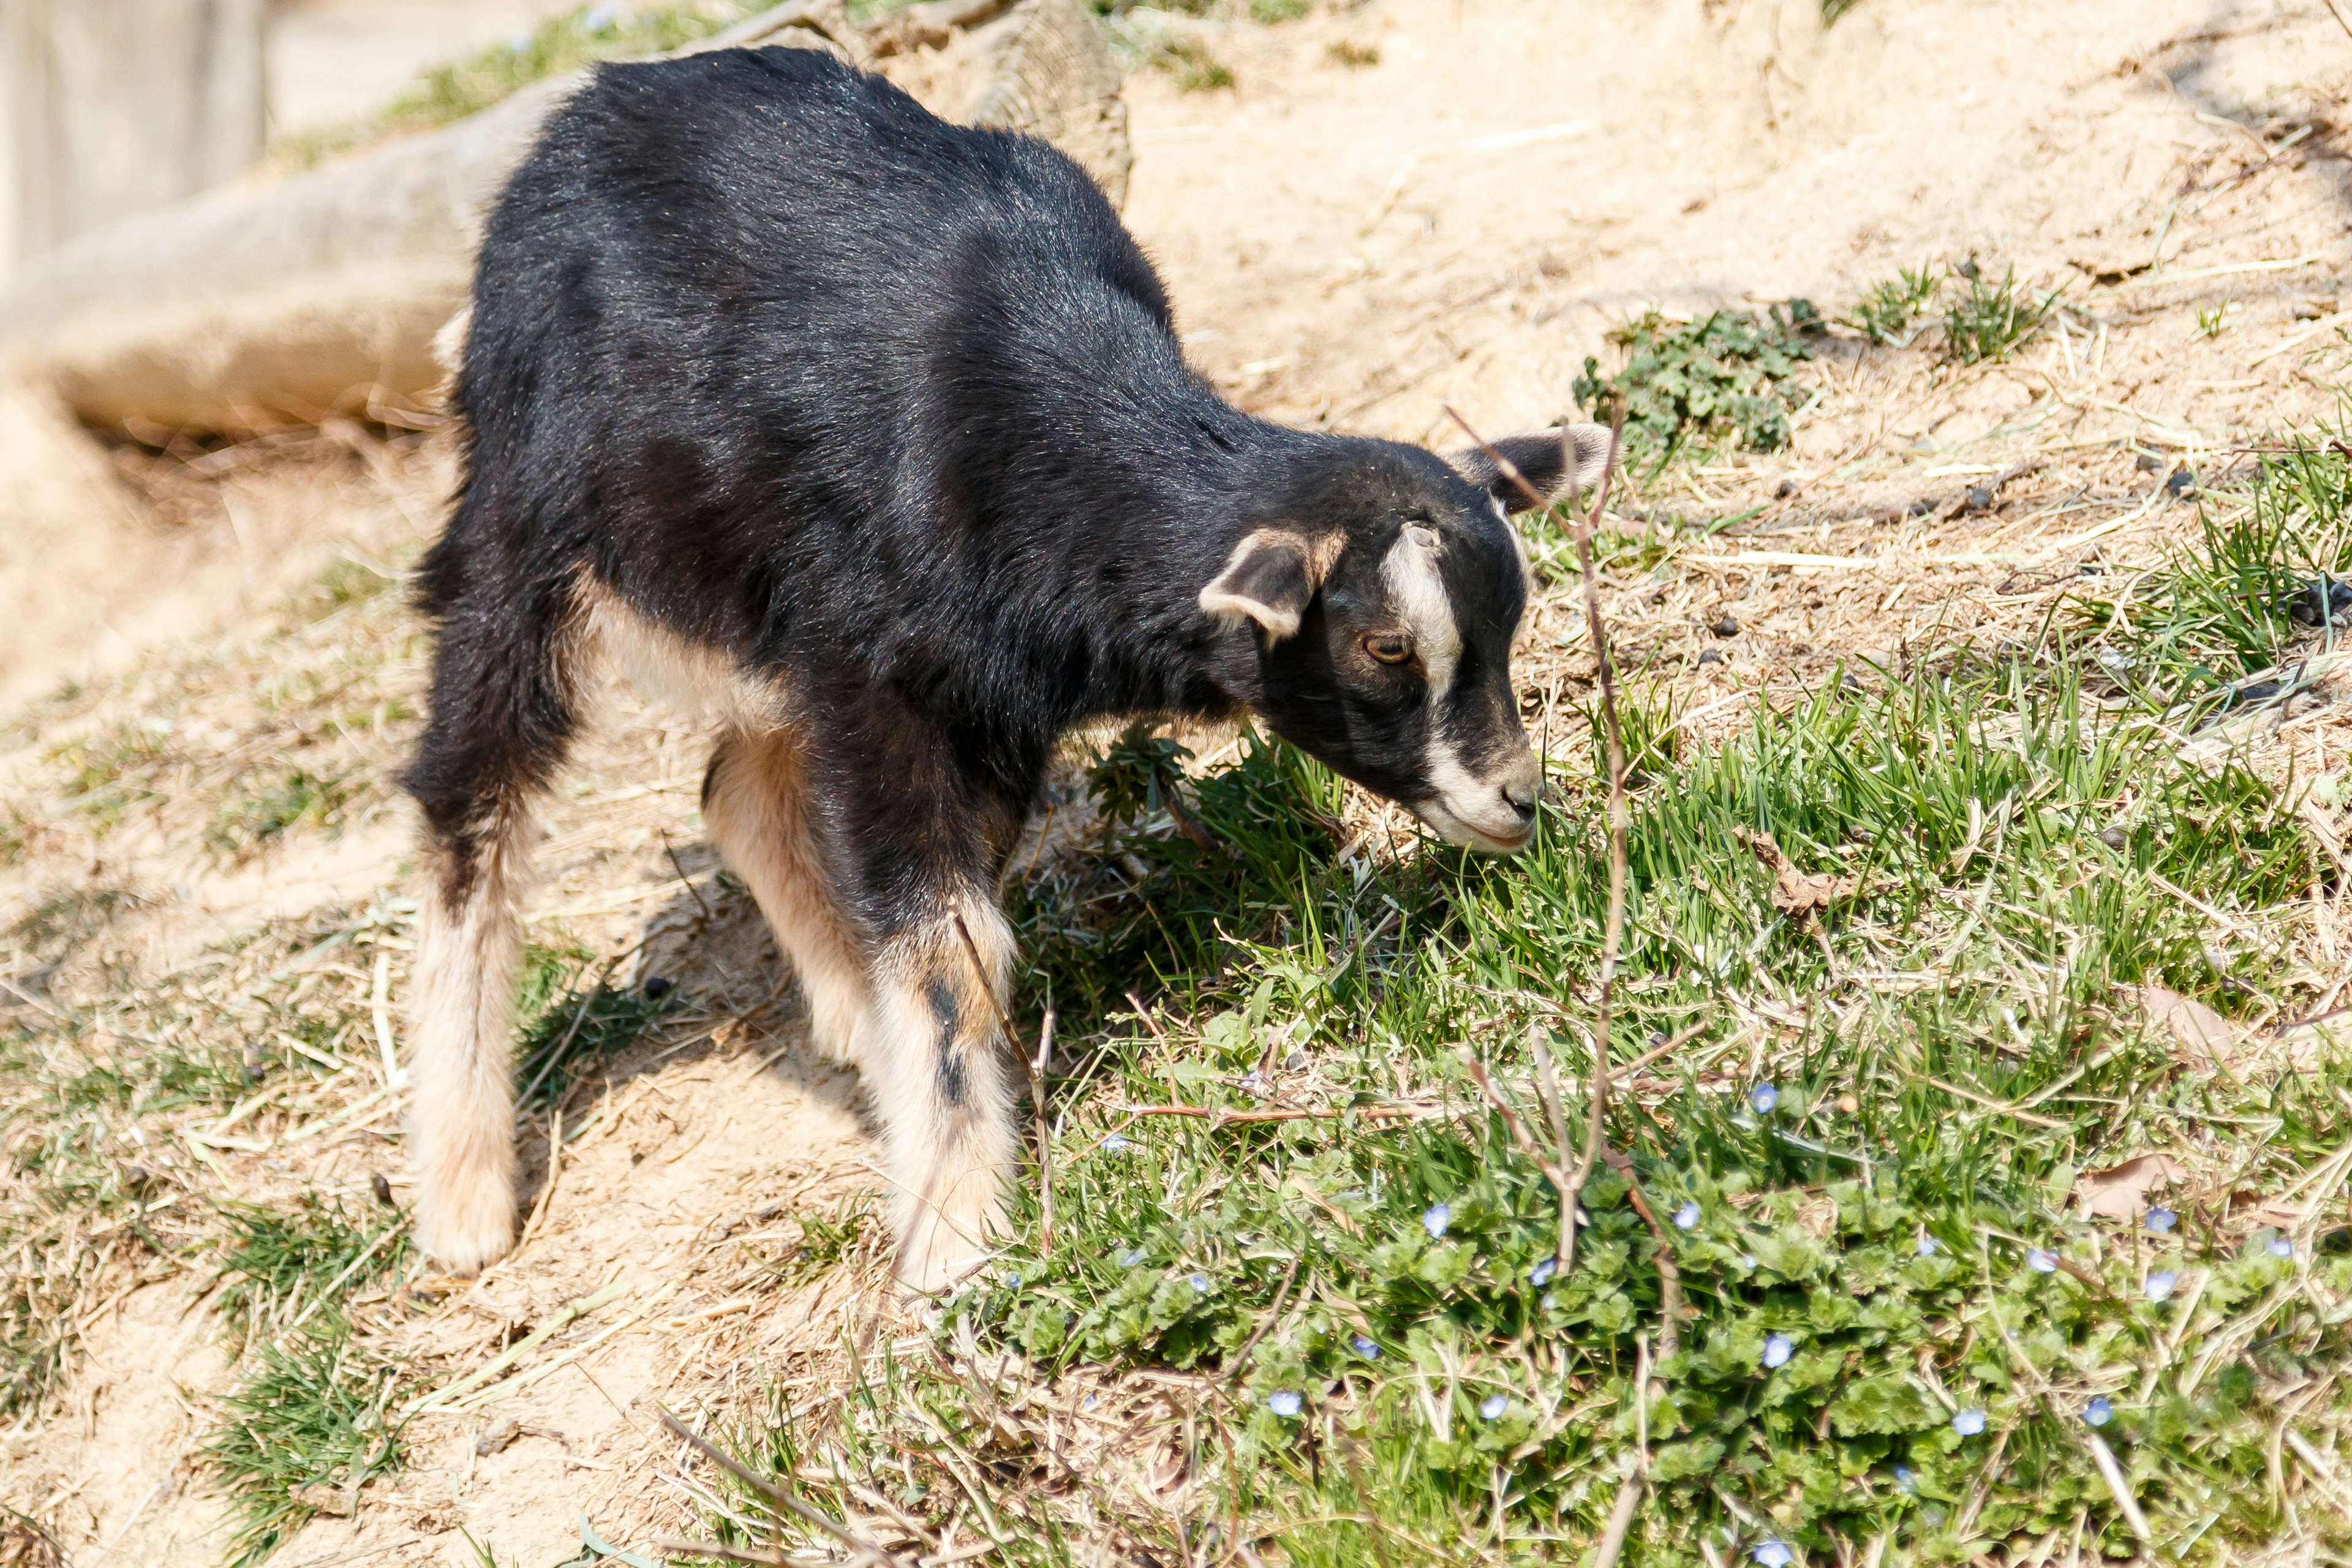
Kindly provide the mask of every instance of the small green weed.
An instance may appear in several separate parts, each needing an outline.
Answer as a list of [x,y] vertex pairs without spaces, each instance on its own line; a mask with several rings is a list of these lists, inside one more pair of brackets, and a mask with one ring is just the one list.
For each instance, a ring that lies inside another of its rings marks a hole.
[[1614,375],[1602,375],[1596,358],[1588,357],[1570,391],[1579,404],[1603,419],[1622,401],[1627,443],[1664,459],[1693,438],[1768,452],[1787,447],[1792,437],[1789,416],[1800,400],[1794,380],[1799,365],[1813,357],[1796,323],[1819,320],[1809,304],[1791,300],[1790,309],[1763,315],[1724,310],[1692,322],[1650,311],[1612,330],[1608,339],[1626,351],[1625,363]]
[[1861,333],[1871,343],[1881,346],[1907,342],[1912,327],[1943,288],[1947,274],[1940,268],[1925,263],[1917,268],[1902,268],[1895,279],[1883,281],[1865,290],[1857,300],[1853,316],[1841,319],[1841,323]]
[[2200,334],[2209,339],[2218,337],[2225,327],[2229,305],[2225,303],[2198,310],[2196,319]]
[[2012,267],[1995,283],[1983,272],[1964,270],[1958,275],[1963,289],[1948,307],[1941,321],[1946,354],[1960,364],[2005,361],[2042,329],[2056,308],[2059,296],[2053,291],[2036,299],[2030,288],[2020,287]]
[[1347,40],[1336,40],[1325,46],[1325,58],[1328,63],[1344,68],[1358,69],[1377,67],[1381,62],[1381,52],[1377,45],[1361,45]]
[[339,827],[344,809],[363,792],[351,773],[322,777],[303,769],[294,769],[251,795],[235,795],[223,803],[205,834],[205,844],[217,855],[231,860],[245,859],[271,847],[298,826]]

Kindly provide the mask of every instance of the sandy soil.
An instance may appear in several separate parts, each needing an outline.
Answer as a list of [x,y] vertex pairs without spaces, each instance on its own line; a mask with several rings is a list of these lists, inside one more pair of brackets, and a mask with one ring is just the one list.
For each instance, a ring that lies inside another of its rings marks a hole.
[[[2352,258],[2352,45],[2321,8],[2189,0],[1867,0],[1826,33],[1811,0],[1685,0],[1641,9],[1575,0],[1376,0],[1286,26],[1210,30],[1237,88],[1187,95],[1153,73],[1129,84],[1138,154],[1129,218],[1166,270],[1196,361],[1244,405],[1297,422],[1448,443],[1447,403],[1486,431],[1549,423],[1610,323],[1650,303],[1685,310],[1802,294],[1833,311],[1900,265],[1967,255],[2067,291],[2082,313],[2013,363],[1956,374],[1920,353],[1828,346],[1792,451],[1678,476],[1627,498],[1629,516],[1760,510],[1744,530],[1611,605],[1633,656],[1684,673],[1700,708],[1818,674],[1833,658],[1975,627],[2009,636],[2047,609],[2046,563],[2135,547],[2184,526],[2137,456],[2221,468],[2252,435],[2331,411],[2346,351],[2332,321]],[[480,1411],[421,1418],[405,1476],[364,1493],[355,1517],[316,1521],[279,1563],[475,1562],[460,1526],[509,1563],[542,1568],[577,1552],[582,1512],[610,1540],[637,1545],[691,1516],[653,1426],[656,1405],[728,1410],[770,1376],[802,1399],[800,1350],[875,1329],[872,1264],[804,1286],[779,1279],[791,1218],[874,1187],[855,1080],[807,1058],[789,988],[749,910],[718,894],[693,812],[700,745],[689,724],[629,704],[550,813],[539,917],[611,954],[645,944],[636,973],[678,973],[720,1022],[672,1055],[633,1058],[567,1109],[572,1131],[551,1186],[545,1134],[529,1152],[544,1212],[517,1256],[385,1331],[438,1366],[479,1365],[520,1326],[612,1282],[622,1293],[558,1348],[611,1334]],[[187,700],[185,721],[251,727],[256,672],[331,657],[345,626],[369,692],[414,703],[422,647],[396,616],[271,632],[266,611],[340,556],[397,563],[427,532],[449,469],[441,444],[350,437],[202,474],[125,457],[122,516],[75,572],[111,583],[110,668],[212,662],[228,674]],[[184,1274],[129,1290],[91,1316],[86,1357],[57,1410],[0,1446],[0,1500],[49,1523],[80,1564],[211,1562],[219,1536],[193,1448],[227,1373],[196,1303],[205,1278]],[[232,870],[204,860],[170,825],[204,820],[201,778],[184,814],[102,840],[58,830],[0,879],[12,910],[107,876],[148,899],[109,940],[148,974],[264,920],[398,898],[405,830],[385,796],[343,837],[306,837]],[[362,1193],[377,1171],[400,1178],[397,1125],[383,1116],[292,1153],[221,1151],[211,1165],[231,1191]],[[19,795],[54,788],[53,747],[142,708],[137,685],[33,710],[5,759]],[[1579,616],[1562,601],[1535,617],[1530,646],[1553,657],[1546,714],[1573,671]],[[371,766],[393,766],[409,731],[396,721],[347,742]],[[1989,510],[1960,514],[1958,487],[2022,468]],[[79,652],[7,677],[24,693],[86,666]],[[38,605],[17,556],[0,592]],[[1735,642],[1703,628],[1727,612],[1745,628]],[[100,984],[69,965],[52,984]]]

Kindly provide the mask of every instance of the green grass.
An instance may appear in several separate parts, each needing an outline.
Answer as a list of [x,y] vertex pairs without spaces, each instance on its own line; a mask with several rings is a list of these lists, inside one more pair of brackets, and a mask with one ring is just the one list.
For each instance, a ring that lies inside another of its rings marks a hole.
[[234,1331],[246,1357],[244,1370],[204,1448],[230,1505],[229,1563],[242,1568],[265,1561],[319,1510],[313,1489],[357,1488],[378,1476],[396,1473],[402,1463],[398,1427],[386,1412],[404,1378],[400,1365],[359,1342],[346,1305],[352,1297],[398,1273],[409,1258],[405,1216],[388,1210],[357,1212],[306,1194],[291,1209],[275,1210],[249,1205],[224,1205],[223,1285],[213,1304]]
[[306,1193],[289,1211],[230,1202],[219,1205],[225,1227],[220,1271],[224,1282],[212,1305],[243,1342],[258,1334],[282,1332],[307,1314],[311,1317],[398,1269],[410,1253],[404,1218],[390,1210],[352,1212],[343,1205]]
[[165,776],[180,759],[173,742],[174,726],[170,720],[152,716],[137,721],[120,724],[92,737],[64,742],[49,749],[47,759],[64,773],[62,792],[69,807],[102,833],[112,830],[135,807],[163,800]]
[[1800,300],[1765,314],[1722,310],[1693,321],[1649,311],[1612,330],[1608,339],[1626,353],[1622,369],[1604,376],[1595,357],[1588,357],[1571,389],[1575,400],[1596,417],[1608,418],[1622,401],[1628,447],[1663,460],[1693,441],[1763,451],[1783,449],[1793,437],[1789,416],[1801,399],[1796,382],[1799,367],[1813,356],[1801,329],[1820,320],[1809,303]]
[[203,1449],[229,1492],[228,1568],[250,1568],[267,1559],[319,1511],[299,1489],[354,1489],[401,1468],[398,1426],[388,1411],[401,1383],[399,1364],[375,1358],[359,1345],[341,1314],[329,1308],[295,1333],[258,1347],[251,1372],[222,1403],[223,1417]]
[[[525,1110],[543,1110],[555,1104],[576,1082],[642,1037],[663,1015],[671,997],[649,998],[641,989],[615,987],[606,982],[606,972],[585,949],[568,944],[550,946],[534,943],[526,949],[517,1009],[516,1078]],[[582,988],[593,968],[596,981]]]
[[520,34],[426,70],[378,110],[352,121],[289,137],[276,149],[279,155],[306,164],[390,136],[435,128],[479,112],[534,82],[602,60],[638,58],[677,49],[772,6],[778,0],[684,0],[680,4],[638,7],[625,5],[583,5]]
[[1947,355],[1959,364],[2005,362],[2044,327],[2059,302],[2055,291],[2036,297],[2032,289],[2019,284],[2012,267],[1996,282],[1980,270],[1965,270],[1956,275],[1959,291],[1948,306],[1940,324]]
[[2352,572],[2352,461],[2342,448],[2352,427],[2352,410],[2330,431],[2274,445],[2259,457],[2253,479],[2242,491],[2198,500],[2200,524],[2194,543],[2168,550],[2155,570],[2142,576],[2087,578],[2076,599],[2079,625],[2093,635],[2083,639],[2088,678],[2160,710],[2202,700],[2286,658],[2299,627],[2290,614],[2294,596]]
[[[934,1522],[959,1510],[1009,1563],[1079,1562],[1082,1536],[1168,1561],[1245,1542],[1263,1561],[1327,1564],[1583,1562],[1625,1475],[1647,1487],[1624,1562],[1729,1562],[1779,1540],[1805,1561],[1961,1562],[2054,1542],[2088,1557],[2216,1562],[2286,1532],[2290,1500],[2340,1547],[2352,1527],[2279,1447],[2289,1426],[2326,1451],[2352,1414],[2330,1379],[2352,1352],[2352,1249],[2339,1164],[2352,1062],[2336,1053],[2287,1074],[2222,1070],[2143,1023],[2136,988],[2158,981],[2249,1023],[2297,1014],[2316,994],[2285,942],[2323,863],[2281,787],[2235,761],[2191,763],[2146,703],[2099,700],[2102,646],[2158,672],[2168,703],[2200,664],[2221,677],[2273,660],[2296,633],[2281,590],[2341,560],[2349,475],[2322,440],[2282,451],[2117,612],[2062,612],[2033,658],[1955,651],[1895,684],[1869,670],[1755,718],[1727,742],[1665,742],[1671,702],[1634,689],[1628,740],[1643,760],[1631,822],[1628,928],[1609,1046],[1621,1066],[1664,1037],[1683,1043],[1611,1104],[1607,1131],[1664,1228],[1685,1311],[1666,1352],[1659,1244],[1609,1168],[1586,1186],[1572,1265],[1554,1271],[1559,1202],[1541,1167],[1484,1102],[1465,1062],[1478,1058],[1553,1158],[1534,1047],[1559,1064],[1569,1163],[1578,1152],[1607,876],[1598,776],[1585,755],[1559,762],[1538,843],[1516,862],[1338,854],[1338,786],[1319,767],[1269,742],[1195,779],[1170,744],[1130,732],[1094,771],[1108,825],[1099,861],[1041,870],[1017,891],[1029,1023],[1050,997],[1062,1020],[1052,1245],[1029,1168],[1009,1245],[950,1304],[932,1357],[870,1359],[843,1403],[746,1423],[738,1448],[838,1511],[866,1508],[828,1469]],[[1076,1501],[1024,1411],[1069,1410],[1128,1368],[1163,1368],[1202,1489],[1165,1510]],[[2175,1228],[2084,1220],[2072,1198],[2078,1176],[2146,1151],[2174,1152],[2252,1201],[2332,1171],[2324,1210],[2287,1237],[2186,1199]],[[1801,869],[1859,878],[1862,891],[1807,922],[1779,913],[1744,830],[1769,830]],[[1334,1114],[1228,1125],[1122,1110],[1149,1103],[1257,1110],[1268,1098]],[[2094,1442],[2107,1447],[2153,1538],[2145,1550],[2100,1471]],[[1162,1045],[1121,996],[1145,994]]]
[[347,808],[363,793],[363,784],[349,773],[323,777],[299,767],[285,773],[249,795],[234,794],[222,802],[203,837],[206,847],[226,860],[240,861],[266,850],[299,826],[339,828]]
[[1927,263],[1916,268],[1902,268],[1895,278],[1875,284],[1860,294],[1851,317],[1841,319],[1841,323],[1862,334],[1872,344],[1881,346],[1909,342],[1909,331],[1943,288],[1947,275],[1943,268]]

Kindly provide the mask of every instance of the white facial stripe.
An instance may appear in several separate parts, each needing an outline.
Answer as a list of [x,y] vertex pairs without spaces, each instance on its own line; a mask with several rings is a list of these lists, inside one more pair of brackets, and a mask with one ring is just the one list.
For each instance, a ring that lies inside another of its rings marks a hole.
[[1519,825],[1495,786],[1475,777],[1463,763],[1444,726],[1441,710],[1457,671],[1462,644],[1460,632],[1438,563],[1439,544],[1433,531],[1409,524],[1383,561],[1382,576],[1387,593],[1414,640],[1426,674],[1431,709],[1424,768],[1437,809],[1433,821],[1444,836],[1459,844],[1475,844],[1479,835],[1507,841],[1518,836]]
[[1520,569],[1523,595],[1532,599],[1535,590],[1531,562],[1527,544],[1519,531],[1512,525],[1507,510],[1497,499],[1489,503],[1510,540]]
[[[1425,670],[1433,708],[1450,691],[1461,651],[1461,637],[1437,562],[1439,547],[1433,531],[1409,524],[1383,560],[1381,574],[1386,592],[1413,639]],[[1432,542],[1423,545],[1415,535],[1426,535]]]

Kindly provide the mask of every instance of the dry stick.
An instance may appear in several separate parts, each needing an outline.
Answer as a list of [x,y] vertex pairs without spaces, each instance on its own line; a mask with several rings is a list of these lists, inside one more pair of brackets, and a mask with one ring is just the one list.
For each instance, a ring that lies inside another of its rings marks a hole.
[[2329,12],[2345,30],[2348,36],[2352,36],[2352,18],[2347,18],[2346,12],[2340,6],[2337,0],[2326,0]]
[[[1600,602],[1591,537],[1606,504],[1620,456],[1625,409],[1621,399],[1612,417],[1607,467],[1590,511],[1580,521],[1575,538],[1584,593],[1588,628],[1595,650],[1608,749],[1610,874],[1608,910],[1599,978],[1594,1039],[1594,1071],[1590,1092],[1586,1141],[1580,1167],[1561,1192],[1558,1268],[1563,1271],[1573,1266],[1576,1204],[1601,1157],[1609,1080],[1609,1026],[1615,969],[1622,942],[1627,869],[1627,814],[1624,788],[1625,765],[1613,667]],[[1449,405],[1444,410],[1538,510],[1546,501],[1514,465]]]
[[[906,1568],[906,1559],[884,1550],[854,1532],[847,1526],[794,1499],[781,1484],[761,1478],[686,1427],[665,1407],[658,1412],[664,1424],[677,1436],[748,1487],[807,1524],[835,1539],[864,1561],[888,1568]],[[713,1552],[709,1544],[687,1544],[676,1547],[665,1542],[662,1550],[729,1556],[726,1551]]]
[[667,856],[679,879],[700,909],[706,921],[713,915],[711,908],[685,869],[666,831],[661,836]]
[[1034,1107],[1044,1207],[1040,1251],[1049,1256],[1053,1246],[1051,1127],[1045,1113],[1045,1090],[1041,1063],[1050,1047],[1053,1015],[1048,1012],[1041,1034],[1038,1060],[1034,1063],[1015,1035],[1012,1022],[997,1000],[989,974],[961,912],[953,911],[950,916],[989,1006],[1001,1028],[1004,1041],[1021,1063],[1027,1078]]
[[1654,1235],[1654,1262],[1660,1279],[1662,1322],[1657,1336],[1657,1348],[1662,1358],[1679,1353],[1678,1321],[1683,1313],[1679,1277],[1669,1236],[1642,1193],[1630,1156],[1603,1145],[1601,1158],[1628,1181],[1628,1200]]
[[1643,1486],[1642,1479],[1636,1475],[1626,1477],[1621,1483],[1608,1522],[1592,1561],[1591,1568],[1612,1568],[1619,1557],[1630,1529]]

